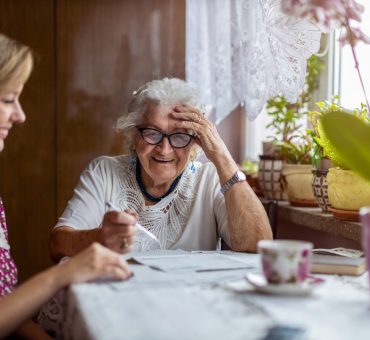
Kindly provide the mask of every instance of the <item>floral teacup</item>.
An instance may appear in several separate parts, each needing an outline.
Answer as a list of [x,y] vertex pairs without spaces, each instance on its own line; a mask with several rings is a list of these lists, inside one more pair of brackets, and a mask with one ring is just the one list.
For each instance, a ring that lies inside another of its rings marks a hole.
[[313,247],[312,243],[302,241],[288,240],[263,240],[258,243],[258,251],[261,255],[261,260],[263,273],[266,279],[269,284],[299,284],[303,282],[309,274],[310,270],[312,247]]

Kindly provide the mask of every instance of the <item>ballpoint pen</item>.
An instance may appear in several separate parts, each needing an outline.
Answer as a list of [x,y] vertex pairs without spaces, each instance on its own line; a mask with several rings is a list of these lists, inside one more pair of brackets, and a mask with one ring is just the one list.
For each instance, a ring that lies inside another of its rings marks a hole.
[[[154,240],[160,245],[160,243],[158,239],[154,234],[149,231],[144,227],[138,223],[136,223],[135,226],[137,229],[143,232],[148,236]],[[119,208],[112,202],[110,200],[108,203],[107,201],[107,206],[110,210],[111,211],[117,211],[119,212],[123,210]]]

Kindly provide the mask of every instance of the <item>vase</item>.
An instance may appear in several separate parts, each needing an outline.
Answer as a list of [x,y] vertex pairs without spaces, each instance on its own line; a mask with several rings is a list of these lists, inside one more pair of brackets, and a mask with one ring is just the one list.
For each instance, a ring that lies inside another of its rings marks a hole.
[[312,170],[312,166],[308,164],[284,164],[282,171],[281,184],[287,194],[289,202],[292,206],[313,207],[317,207],[318,205],[312,189],[312,183],[313,177]]
[[330,203],[328,195],[328,189],[327,176],[328,170],[318,169],[313,169],[312,172],[313,175],[312,180],[312,185],[313,193],[316,199],[319,206],[322,210],[324,212],[328,212],[328,208],[331,206]]
[[359,209],[364,206],[370,206],[370,183],[351,170],[345,170],[338,168],[330,168],[327,176],[328,186],[328,195],[331,206],[330,210],[336,218],[344,220],[359,221]]
[[331,205],[329,200],[328,193],[327,175],[328,171],[333,165],[329,158],[322,158],[320,161],[312,171],[313,174],[312,185],[313,192],[319,206],[323,212],[327,212]]
[[283,161],[279,160],[266,156],[260,156],[259,168],[258,175],[258,182],[264,197],[270,200],[287,200],[287,196],[283,191],[281,187],[280,182],[281,173],[283,165]]

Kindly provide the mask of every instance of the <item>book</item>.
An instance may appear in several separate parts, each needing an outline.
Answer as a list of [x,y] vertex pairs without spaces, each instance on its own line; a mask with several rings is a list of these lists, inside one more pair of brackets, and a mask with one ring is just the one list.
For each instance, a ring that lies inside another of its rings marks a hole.
[[362,251],[357,250],[345,248],[339,247],[341,248],[323,249],[321,248],[313,249],[311,269],[312,273],[328,274],[351,275],[357,276],[363,274],[367,269],[366,260]]

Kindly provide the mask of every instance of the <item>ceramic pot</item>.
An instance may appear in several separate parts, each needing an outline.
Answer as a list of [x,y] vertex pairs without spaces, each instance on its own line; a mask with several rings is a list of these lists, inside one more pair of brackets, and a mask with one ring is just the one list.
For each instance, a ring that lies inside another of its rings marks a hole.
[[283,165],[283,161],[264,156],[260,156],[259,168],[258,175],[258,179],[259,185],[264,197],[270,200],[287,200],[287,196],[283,191],[281,187],[280,182],[281,173]]
[[330,168],[327,176],[328,186],[328,196],[332,207],[330,209],[334,216],[341,219],[350,220],[359,220],[358,212],[361,207],[366,206],[370,206],[370,183],[351,170],[345,170],[338,168]]
[[313,207],[319,206],[318,205],[312,189],[312,182],[313,178],[312,171],[312,166],[308,164],[284,164],[282,171],[281,184],[284,190],[287,194],[290,204],[294,206]]
[[260,187],[258,178],[257,176],[253,176],[249,175],[246,174],[247,182],[251,187],[253,191],[254,191],[257,196],[262,196],[263,194]]
[[331,206],[328,195],[328,189],[327,176],[328,170],[324,169],[313,169],[312,172],[313,175],[312,180],[312,185],[313,193],[316,199],[319,206],[322,210],[324,212],[328,212],[328,208]]

